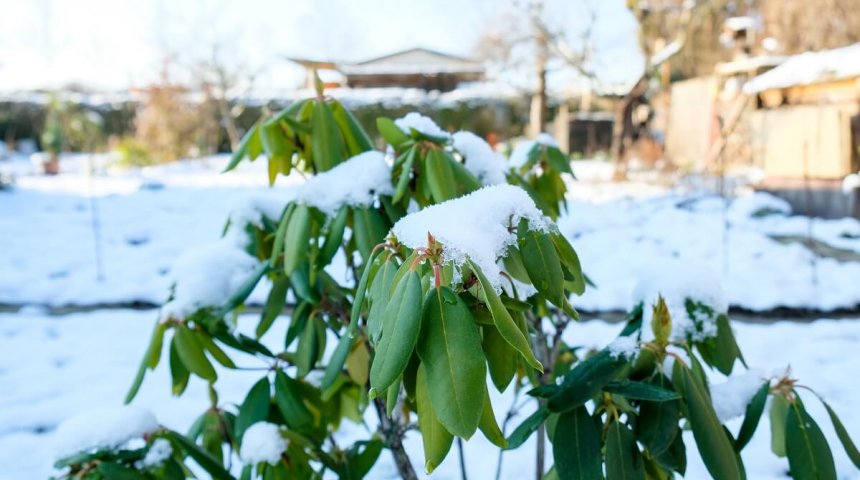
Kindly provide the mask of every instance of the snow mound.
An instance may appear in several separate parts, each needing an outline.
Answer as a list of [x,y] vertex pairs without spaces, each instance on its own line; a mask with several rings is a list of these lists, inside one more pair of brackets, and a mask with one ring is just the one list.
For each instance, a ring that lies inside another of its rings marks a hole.
[[297,189],[295,196],[296,202],[315,207],[331,216],[335,215],[341,206],[367,206],[373,204],[378,195],[389,195],[393,194],[390,168],[381,152],[369,151],[354,156],[332,169],[315,175]]
[[744,415],[748,404],[756,393],[763,385],[763,379],[758,375],[751,372],[729,377],[725,382],[710,386],[711,399],[716,413],[721,422],[725,422]]
[[453,134],[453,147],[465,158],[465,167],[479,179],[485,185],[505,184],[507,182],[505,172],[506,167],[504,157],[493,150],[487,142],[473,133],[466,131],[461,131]]
[[281,434],[279,425],[267,422],[258,422],[251,426],[244,432],[240,452],[240,457],[246,462],[254,465],[265,462],[274,465],[281,461],[281,457],[288,447],[288,441]]
[[156,418],[149,410],[133,406],[123,406],[89,411],[68,419],[60,424],[54,436],[57,459],[80,453],[103,449],[116,449],[135,439],[139,439],[145,435],[154,431],[159,427]]
[[397,126],[407,134],[411,134],[411,128],[426,135],[445,138],[447,139],[451,137],[449,133],[443,130],[430,118],[415,112],[411,112],[404,116],[394,121]]
[[508,226],[516,226],[521,219],[527,219],[531,229],[546,231],[549,227],[549,220],[538,210],[533,201],[523,189],[509,185],[497,185],[483,188],[467,195],[438,204],[406,216],[397,222],[391,230],[401,243],[413,249],[426,246],[428,232],[443,244],[443,261],[460,267],[469,259],[478,265],[496,290],[501,291],[503,279],[497,260],[505,255],[507,248],[516,243],[516,233],[510,230]]
[[729,206],[728,216],[732,223],[740,223],[752,218],[760,218],[764,216],[773,214],[784,215],[790,215],[792,212],[790,204],[785,200],[768,193],[762,192],[756,192],[750,195],[741,196],[734,199]]
[[607,346],[608,351],[613,358],[617,358],[622,357],[626,359],[633,359],[638,355],[639,347],[637,340],[633,337],[629,336],[620,336]]
[[650,327],[653,315],[653,306],[657,304],[659,296],[663,296],[669,311],[672,323],[672,339],[700,341],[717,335],[717,316],[728,313],[728,302],[718,278],[705,267],[693,265],[687,262],[669,261],[655,266],[642,274],[633,294],[633,305],[643,303],[643,316],[642,331],[644,340],[653,338],[653,333]]
[[161,438],[157,438],[152,444],[143,459],[135,464],[139,468],[154,468],[160,466],[172,455],[173,451],[171,444],[167,439]]
[[234,236],[229,235],[216,241],[188,250],[180,256],[171,269],[170,276],[174,286],[172,299],[162,307],[162,315],[166,318],[170,317],[183,318],[203,308],[220,306],[237,290],[259,264],[258,260],[250,255],[237,245],[238,241]]
[[230,224],[242,227],[249,224],[259,227],[263,226],[263,217],[276,221],[280,219],[286,204],[295,198],[295,189],[273,189],[263,193],[258,194],[250,198],[246,199],[232,209],[229,215]]
[[526,164],[528,160],[528,155],[531,150],[536,144],[558,148],[559,144],[552,136],[547,133],[542,133],[534,140],[528,140],[520,142],[514,149],[509,160],[510,165],[514,167],[520,167]]

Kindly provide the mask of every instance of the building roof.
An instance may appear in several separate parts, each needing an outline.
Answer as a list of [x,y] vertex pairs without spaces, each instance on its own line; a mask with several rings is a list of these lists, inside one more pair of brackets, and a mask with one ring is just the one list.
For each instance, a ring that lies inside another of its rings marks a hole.
[[744,85],[744,92],[749,94],[761,92],[767,90],[789,88],[795,86],[812,84],[860,77],[860,43],[844,47],[816,52],[808,52],[790,57],[779,66],[754,78]]
[[415,48],[398,52],[352,64],[340,63],[337,68],[347,75],[388,74],[393,75],[412,74],[461,73],[472,74],[485,72],[482,63],[468,58],[448,54],[424,48]]

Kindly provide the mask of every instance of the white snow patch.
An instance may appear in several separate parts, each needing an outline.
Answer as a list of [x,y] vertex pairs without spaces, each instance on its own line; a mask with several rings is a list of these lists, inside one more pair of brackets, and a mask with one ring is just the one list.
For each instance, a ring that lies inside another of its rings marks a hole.
[[238,241],[234,235],[229,235],[213,242],[187,250],[173,265],[170,275],[174,285],[173,295],[170,301],[162,307],[162,313],[165,318],[170,317],[182,318],[195,312],[202,308],[218,306],[228,299],[242,284],[259,264],[259,261],[237,246]]
[[[674,261],[666,261],[641,274],[633,295],[633,305],[643,302],[643,338],[654,338],[650,325],[653,317],[653,307],[657,304],[659,296],[663,296],[671,316],[672,328],[671,338],[678,340],[687,340],[700,341],[716,335],[717,331],[716,320],[718,315],[728,313],[728,303],[718,278],[705,267]],[[685,305],[688,300],[709,308],[713,311],[712,316],[697,309],[691,316]]]
[[231,210],[229,217],[231,224],[242,227],[249,224],[259,227],[263,226],[263,217],[275,221],[279,220],[287,203],[295,198],[295,189],[272,189],[244,200]]
[[790,57],[782,64],[754,78],[745,84],[743,91],[749,94],[772,89],[788,88],[797,85],[813,84],[819,82],[836,80],[860,76],[860,42],[849,46],[816,52],[807,52]]
[[57,459],[80,453],[103,449],[116,449],[135,439],[139,439],[145,435],[152,432],[158,428],[158,423],[155,417],[149,410],[134,406],[122,406],[118,407],[101,408],[86,412],[68,419],[60,424],[54,436]]
[[288,441],[282,436],[279,425],[267,422],[257,422],[251,426],[244,432],[240,452],[240,456],[246,463],[256,464],[265,462],[275,466],[280,461],[283,454],[288,449]]
[[510,225],[516,226],[521,219],[527,219],[531,229],[546,231],[549,227],[549,220],[538,210],[533,201],[524,190],[509,184],[485,187],[465,196],[438,204],[406,216],[395,224],[392,231],[400,242],[413,249],[426,246],[428,232],[444,245],[443,261],[460,267],[468,258],[477,264],[497,291],[503,287],[503,278],[497,260],[505,255],[507,248],[516,243],[516,233],[509,230]]
[[486,141],[471,132],[461,131],[453,134],[453,147],[465,158],[465,167],[479,179],[485,185],[505,184],[507,182],[505,173],[506,163],[504,157],[493,149]]
[[792,211],[789,203],[785,200],[768,193],[762,192],[756,192],[749,195],[739,196],[732,201],[729,207],[728,215],[732,223],[741,223],[747,221],[752,218],[760,218],[764,216],[772,214],[785,215],[790,215]]
[[710,387],[711,399],[716,413],[721,422],[725,422],[741,416],[745,414],[746,407],[758,390],[762,387],[764,379],[752,372],[742,374],[728,377],[725,382],[718,384],[712,384]]
[[154,468],[159,466],[172,455],[173,451],[172,447],[169,441],[163,438],[157,438],[150,446],[144,458],[135,464],[139,468]]
[[842,185],[842,189],[844,193],[851,193],[860,188],[860,173],[853,173],[843,178]]
[[404,116],[394,121],[397,126],[407,134],[411,134],[411,128],[426,135],[445,138],[447,139],[451,137],[449,133],[443,130],[430,118],[415,112],[411,112]]
[[520,167],[526,164],[528,160],[528,155],[531,150],[536,144],[558,148],[559,146],[558,142],[548,133],[540,133],[535,140],[526,140],[518,143],[511,154],[509,161],[510,165],[514,167]]
[[610,354],[613,358],[623,357],[627,359],[633,359],[638,355],[639,347],[637,340],[631,336],[620,336],[607,346],[607,348]]
[[328,171],[320,173],[312,177],[304,184],[299,187],[296,193],[296,202],[315,207],[331,216],[335,215],[341,206],[368,206],[373,204],[378,195],[393,195],[393,188],[391,184],[391,172],[383,153],[376,151],[368,151],[355,156]]

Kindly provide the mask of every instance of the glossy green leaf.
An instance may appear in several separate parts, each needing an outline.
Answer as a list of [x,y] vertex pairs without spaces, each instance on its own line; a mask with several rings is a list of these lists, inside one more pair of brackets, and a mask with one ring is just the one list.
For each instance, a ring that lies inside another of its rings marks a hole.
[[289,377],[282,371],[277,371],[275,375],[275,397],[276,403],[282,415],[290,428],[302,431],[312,426],[314,422],[313,416],[304,403],[301,393],[301,389],[298,381]]
[[382,332],[383,324],[383,316],[391,296],[390,292],[394,282],[394,278],[398,270],[398,266],[392,260],[387,260],[382,263],[369,289],[368,294],[370,305],[367,322],[367,330],[369,338],[373,341],[378,341]]
[[594,480],[603,478],[603,474],[601,450],[601,436],[594,422],[585,407],[582,406],[561,414],[556,425],[552,441],[553,445],[553,455],[556,471],[560,480]]
[[496,327],[500,335],[514,348],[520,353],[528,364],[539,371],[543,373],[543,367],[533,354],[528,340],[519,329],[505,306],[502,302],[497,292],[479,267],[470,261],[469,264],[477,277],[479,282],[479,287],[482,294],[481,300],[485,302],[491,314]]
[[259,152],[260,147],[261,148],[258,127],[259,126],[255,125],[245,133],[236,150],[232,153],[230,161],[222,173],[227,172],[233,169],[249,154],[250,146],[251,144],[255,144],[255,154],[251,154],[251,161],[255,158]]
[[500,448],[505,449],[507,446],[507,441],[498,425],[495,415],[493,411],[492,404],[490,398],[489,393],[485,388],[484,400],[484,404],[479,424],[479,428],[481,431],[490,442]]
[[604,388],[605,391],[619,395],[631,400],[642,400],[656,402],[664,402],[679,399],[680,395],[676,392],[654,384],[627,380],[616,382],[610,382]]
[[403,373],[415,348],[421,328],[422,298],[421,280],[417,272],[413,271],[406,274],[395,288],[394,294],[387,305],[382,317],[383,324],[381,336],[377,345],[370,372],[370,386],[378,392],[384,391]]
[[131,386],[125,398],[124,403],[127,404],[131,402],[138,392],[145,376],[146,370],[156,368],[160,359],[163,346],[163,340],[168,324],[160,321],[155,325],[149,345],[141,361]]
[[383,117],[379,117],[376,121],[378,131],[385,141],[397,150],[404,143],[410,139],[390,118]]
[[451,165],[452,159],[440,150],[432,149],[427,152],[424,164],[424,170],[422,173],[427,176],[432,196],[437,203],[452,199],[457,197],[456,187],[456,183],[453,170]]
[[227,368],[233,369],[237,368],[235,364],[232,360],[213,340],[208,333],[200,331],[194,331],[194,333],[206,350],[218,363]]
[[414,164],[417,156],[418,147],[413,145],[406,154],[406,159],[402,166],[399,178],[398,179],[392,201],[395,203],[399,202],[404,196],[408,189],[409,182],[411,178]]
[[582,295],[585,291],[586,285],[585,279],[578,256],[570,243],[559,232],[551,232],[550,237],[565,268],[565,272],[572,277],[566,282],[566,286],[569,290],[578,295]]
[[328,265],[331,261],[341,246],[343,239],[349,212],[348,206],[342,206],[335,217],[331,219],[327,225],[324,242],[319,254],[319,264],[324,265]]
[[501,335],[495,327],[483,327],[483,341],[482,345],[487,361],[489,372],[493,383],[500,392],[505,390],[515,375],[517,367],[517,353]]
[[344,147],[343,140],[331,110],[325,101],[317,100],[314,104],[311,141],[314,167],[318,173],[329,170],[341,163],[344,159]]
[[255,334],[257,338],[262,337],[269,329],[276,319],[283,311],[286,304],[286,296],[289,285],[287,278],[283,275],[278,275],[273,281],[273,285],[268,295],[267,300],[262,312],[260,321],[255,330]]
[[860,468],[860,452],[852,440],[847,430],[835,412],[828,403],[819,397],[819,398],[826,409],[839,439],[843,446],[848,456],[859,470]]
[[534,287],[551,302],[561,308],[565,302],[565,297],[563,281],[563,274],[559,258],[552,240],[545,234],[528,229],[528,220],[522,219],[518,227],[518,237],[520,245],[520,251],[524,266]]
[[190,373],[180,358],[176,344],[176,337],[174,336],[169,348],[169,365],[171,373],[172,391],[173,395],[177,396],[182,394],[185,390],[190,377]]
[[565,412],[577,408],[590,400],[602,390],[605,385],[612,381],[621,369],[628,364],[622,357],[613,355],[607,350],[603,350],[597,354],[579,363],[570,371],[566,375],[558,393],[550,398],[547,405],[551,412]]
[[174,340],[179,358],[189,371],[210,382],[214,382],[218,377],[213,367],[205,355],[203,347],[200,341],[187,326],[181,323],[174,328],[175,333]]
[[439,421],[436,415],[430,398],[426,372],[423,364],[418,366],[416,381],[416,401],[418,412],[418,419],[425,455],[425,470],[428,474],[432,473],[448,454],[454,438]]
[[291,275],[298,265],[307,260],[308,250],[308,246],[310,239],[311,219],[311,215],[309,207],[302,205],[297,205],[294,209],[289,219],[284,238],[284,271],[287,276]]
[[739,431],[738,436],[735,442],[735,449],[739,452],[743,449],[752,437],[756,430],[764,410],[769,391],[770,385],[770,381],[765,381],[764,383],[750,401],[746,408],[744,420]]
[[349,111],[336,101],[332,101],[330,106],[332,113],[343,136],[345,144],[350,156],[354,156],[358,154],[372,149],[373,145],[368,135]]
[[610,425],[606,435],[606,451],[605,455],[607,480],[645,480],[645,473],[641,455],[632,432],[628,426],[616,421]]
[[118,463],[107,461],[102,461],[98,463],[97,470],[102,475],[105,480],[145,480],[146,478],[143,474],[131,468]]
[[196,444],[179,433],[172,431],[168,431],[170,438],[180,445],[181,449],[189,456],[214,479],[221,480],[233,480],[234,477],[214,458],[208,453],[203,450]]
[[688,368],[679,362],[675,362],[674,369],[678,370],[683,383],[682,393],[689,413],[689,419],[695,440],[704,463],[708,470],[715,480],[736,480],[740,478],[741,472],[736,458],[734,449],[721,424],[715,413],[709,397],[700,383]]
[[[680,406],[677,400],[668,401],[641,401],[637,425],[637,436],[639,440],[648,450],[652,456],[656,456],[669,449],[676,437],[680,435],[678,423],[680,418]],[[668,390],[673,388],[668,378],[658,373],[650,382],[656,387]]]
[[560,172],[564,173],[573,174],[572,170],[570,166],[570,160],[559,148],[548,146],[545,149],[546,157],[549,163],[552,167]]
[[418,354],[426,370],[430,398],[439,421],[453,434],[468,439],[477,430],[484,404],[483,398],[486,387],[486,364],[481,348],[481,337],[480,332],[463,300],[446,286],[429,290],[424,304],[421,334],[417,347]]
[[512,450],[521,446],[546,420],[549,415],[549,411],[545,408],[541,407],[524,420],[509,436],[507,440],[508,444],[506,450]]
[[792,478],[796,480],[833,480],[837,478],[833,457],[828,442],[817,424],[806,411],[799,400],[790,404],[785,427],[786,452]]
[[375,266],[374,262],[380,251],[376,250],[366,261],[363,268],[362,274],[359,280],[351,310],[349,330],[350,335],[354,335],[358,328],[361,314],[367,293],[368,284]]
[[371,207],[361,207],[353,209],[353,237],[355,240],[355,245],[361,255],[362,259],[367,260],[371,252],[375,246],[383,241],[388,232],[388,228],[384,219],[378,210]]
[[238,414],[235,424],[235,437],[240,443],[244,433],[252,424],[266,420],[271,402],[271,388],[270,383],[267,377],[263,377],[252,386],[238,410]]
[[782,395],[777,394],[772,397],[769,415],[771,430],[771,448],[774,454],[780,457],[786,457],[786,444],[785,429],[789,406],[788,400]]
[[333,352],[325,371],[321,384],[321,389],[324,391],[328,389],[333,385],[335,381],[340,375],[346,362],[347,357],[351,349],[354,342],[354,338],[348,334],[342,335],[334,352]]

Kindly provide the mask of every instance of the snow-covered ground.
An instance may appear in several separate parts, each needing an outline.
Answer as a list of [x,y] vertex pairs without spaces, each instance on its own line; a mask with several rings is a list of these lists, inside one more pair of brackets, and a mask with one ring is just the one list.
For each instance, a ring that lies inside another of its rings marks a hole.
[[[55,444],[54,430],[60,421],[84,411],[119,406],[134,374],[156,315],[154,311],[112,310],[52,317],[32,308],[27,311],[0,316],[0,480],[44,479],[51,474]],[[739,342],[750,365],[765,372],[781,372],[790,363],[794,376],[823,395],[840,415],[848,431],[857,439],[860,434],[860,412],[855,408],[860,389],[857,382],[846,381],[856,375],[857,351],[860,347],[860,321],[821,320],[815,323],[735,324]],[[182,398],[171,398],[168,369],[163,364],[153,374],[149,374],[134,404],[153,410],[160,423],[183,432],[206,407],[209,401],[204,383],[194,377]],[[750,445],[743,452],[750,479],[782,479],[787,469],[787,460],[774,457],[769,450],[770,438],[766,415]],[[470,479],[494,478],[498,451],[478,433],[465,446]],[[833,450],[840,479],[860,479],[860,474],[845,455],[820,404],[809,395],[805,403],[822,427]],[[571,343],[588,346],[605,346],[618,332],[622,325],[593,321],[571,326],[567,338]],[[223,405],[239,402],[256,379],[260,372],[220,372],[217,387]],[[517,450],[504,453],[504,479],[531,478],[533,469],[534,439]],[[369,413],[366,427],[346,422],[341,440],[366,438],[375,427],[375,419]],[[431,477],[435,479],[459,479],[455,450]],[[396,470],[390,457],[385,454],[368,478],[395,478]],[[706,470],[693,449],[689,448],[688,479],[708,478]],[[414,435],[408,437],[406,447],[418,470],[424,462],[420,439]],[[514,397],[510,391],[492,397],[498,419],[502,421]],[[280,343],[287,322],[279,322],[266,338],[273,345]],[[257,318],[247,315],[240,318],[240,328],[252,331]],[[531,403],[508,425],[508,434],[534,407]],[[252,358],[236,354],[236,363],[244,367],[258,366]],[[741,419],[734,419],[729,425],[736,434]]]
[[[161,303],[169,289],[169,267],[182,250],[217,239],[230,212],[262,197],[287,199],[283,185],[302,178],[279,179],[276,189],[265,187],[265,162],[242,164],[238,170],[227,175],[218,174],[227,160],[223,157],[139,170],[86,176],[86,156],[78,156],[62,164],[69,173],[53,177],[21,176],[14,189],[0,192],[0,288],[0,303],[60,306],[140,302]],[[594,311],[627,310],[636,280],[652,271],[691,263],[705,266],[720,276],[732,305],[760,311],[783,307],[825,310],[856,308],[860,303],[860,222],[854,219],[818,220],[786,214],[787,205],[763,194],[726,201],[716,196],[634,184],[621,186],[600,181],[608,169],[601,162],[578,162],[573,165],[584,180],[571,183],[569,213],[558,223],[579,253],[585,271],[597,285],[574,303],[581,309]],[[815,240],[849,253],[848,258],[825,258],[815,254],[800,242],[779,242],[773,236]],[[96,244],[102,252],[102,279],[97,273]],[[783,213],[755,216],[764,209]],[[94,235],[93,220],[98,222],[100,235]]]
[[[220,176],[225,157],[126,172],[102,171],[99,158],[94,161],[98,174],[86,176],[90,159],[82,155],[62,163],[67,172],[56,177],[19,176],[15,188],[0,192],[0,304],[26,305],[20,312],[0,314],[0,480],[42,478],[51,474],[53,432],[59,422],[84,410],[119,405],[131,380],[156,316],[155,311],[109,309],[58,316],[49,316],[43,307],[139,302],[162,303],[168,290],[170,266],[181,252],[219,237],[228,213],[260,199],[287,198],[284,185],[301,179],[280,180],[275,189],[265,189],[265,163],[244,164],[237,172]],[[769,196],[744,197],[728,202],[716,196],[634,184],[616,185],[601,181],[610,170],[597,161],[574,164],[582,180],[571,184],[569,212],[558,224],[577,249],[587,274],[598,284],[575,303],[584,310],[622,310],[628,308],[637,278],[702,264],[720,277],[731,305],[764,311],[781,306],[818,309],[855,308],[860,304],[860,222],[850,219],[824,221],[786,214],[785,205]],[[791,364],[794,375],[823,395],[839,413],[856,440],[860,434],[860,412],[852,409],[860,390],[854,381],[860,338],[860,320],[822,320],[810,324],[734,325],[749,365],[771,373]],[[208,403],[205,385],[194,379],[182,399],[171,398],[166,368],[149,375],[135,403],[153,410],[161,423],[183,431]],[[769,454],[769,431],[762,427],[743,454],[751,479],[784,478],[788,463]],[[497,451],[478,435],[465,446],[471,478],[492,478]],[[616,335],[621,326],[595,321],[573,326],[568,333],[570,342],[588,346],[604,345]],[[259,372],[232,372],[220,376],[218,387],[223,404],[239,401]],[[809,397],[806,402],[828,436],[842,478],[860,478],[847,459],[818,403]],[[531,476],[534,443],[505,454],[505,479]],[[844,253],[839,259],[818,256],[801,243],[774,241],[773,236],[813,239]],[[437,471],[433,478],[460,478],[454,454]],[[351,439],[369,435],[376,423],[368,416],[368,427],[353,425],[340,435]],[[395,469],[387,455],[374,471],[372,478],[393,478]],[[104,277],[98,277],[93,219],[98,220]],[[410,436],[406,446],[420,470],[422,455],[419,437]],[[700,459],[691,457],[688,478],[708,478]],[[503,417],[513,397],[509,392],[494,398],[497,416]],[[273,343],[280,343],[284,321],[266,337]],[[244,316],[239,327],[253,329],[254,319]],[[254,366],[253,359],[237,356],[239,365]],[[761,216],[763,211],[782,212]]]

